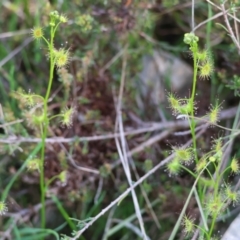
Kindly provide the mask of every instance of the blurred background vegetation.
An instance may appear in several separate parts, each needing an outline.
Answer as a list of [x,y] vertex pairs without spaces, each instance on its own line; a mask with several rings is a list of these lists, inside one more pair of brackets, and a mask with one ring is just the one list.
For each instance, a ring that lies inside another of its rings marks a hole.
[[[49,115],[59,113],[64,107],[74,105],[77,109],[72,128],[65,128],[57,121],[51,126],[49,138],[60,137],[72,139],[69,143],[48,142],[45,163],[45,171],[46,179],[50,179],[65,170],[67,171],[67,180],[64,184],[56,178],[49,187],[47,197],[47,228],[55,230],[61,234],[71,235],[72,231],[78,229],[83,222],[78,222],[73,219],[79,219],[87,221],[98,213],[125,190],[128,186],[123,170],[119,163],[119,158],[114,138],[91,141],[80,137],[101,135],[106,136],[114,131],[116,114],[115,101],[119,90],[122,73],[122,58],[127,58],[126,81],[124,90],[122,111],[125,129],[129,131],[150,126],[162,120],[157,113],[160,108],[166,121],[174,120],[166,106],[158,105],[149,101],[151,96],[142,96],[139,74],[144,67],[143,57],[152,54],[156,50],[162,50],[171,54],[191,65],[192,60],[182,40],[184,33],[191,31],[191,1],[143,0],[89,0],[85,1],[43,0],[36,1],[26,0],[0,0],[0,30],[0,82],[1,124],[26,118],[17,100],[13,98],[11,93],[21,88],[25,90],[41,94],[45,94],[48,79],[49,65],[43,43],[31,40],[31,29],[35,26],[42,26],[47,34],[48,14],[55,9],[66,15],[69,20],[58,32],[55,43],[56,48],[65,47],[70,49],[72,59],[67,70],[55,70],[53,89]],[[224,100],[224,110],[238,103],[239,69],[239,54],[223,28],[216,23],[225,23],[221,17],[205,24],[196,30],[202,46],[211,49],[215,64],[215,71],[210,81],[198,81],[198,115],[202,115],[207,111],[210,104],[217,96],[220,102]],[[183,173],[175,177],[169,177],[165,170],[161,169],[145,181],[140,188],[136,189],[147,233],[151,239],[165,240],[169,236],[187,197],[194,179]],[[5,216],[0,216],[0,230],[2,239],[54,239],[48,232],[37,232],[40,225],[39,214],[40,193],[39,188],[39,172],[23,170],[11,188],[6,202],[9,210]],[[8,143],[0,143],[0,192],[1,194],[29,156],[36,157],[32,152],[37,144],[31,140],[39,137],[39,133],[24,120],[0,129],[1,139],[9,139]],[[86,231],[81,239],[100,240],[141,239],[136,230],[137,221],[131,196],[127,196],[120,204],[104,215],[90,228]],[[135,174],[141,176],[169,155],[169,145],[184,144],[190,137],[169,135],[166,139],[149,144],[131,155],[136,167]],[[196,1],[195,9],[196,13],[195,19],[196,25],[219,12],[204,1]],[[161,131],[157,131],[127,136],[129,150],[133,150]],[[199,139],[202,152],[209,150],[210,137],[225,135],[224,131],[212,128]],[[196,219],[199,215],[196,203],[193,199],[187,209]],[[11,141],[11,136],[23,137],[29,141],[18,142]],[[233,148],[233,155],[240,156],[239,147],[236,142]],[[148,208],[142,192],[145,192],[153,209]],[[148,105],[141,109],[138,104],[139,98]],[[221,232],[232,221],[230,217],[224,228],[219,226]],[[177,239],[185,239],[181,232]],[[230,120],[222,124],[230,124]],[[168,90],[166,85],[161,87]],[[185,93],[189,94],[190,88]]]

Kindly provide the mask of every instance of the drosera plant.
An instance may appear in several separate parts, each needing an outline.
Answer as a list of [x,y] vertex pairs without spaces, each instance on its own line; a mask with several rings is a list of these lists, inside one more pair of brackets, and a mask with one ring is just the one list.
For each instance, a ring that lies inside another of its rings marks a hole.
[[64,172],[55,177],[47,181],[45,180],[44,167],[44,162],[46,149],[46,145],[45,141],[47,137],[50,122],[54,119],[59,118],[62,125],[69,127],[72,125],[73,115],[75,111],[75,107],[66,107],[60,114],[49,116],[48,104],[53,83],[54,69],[57,68],[57,69],[67,71],[66,69],[71,59],[70,54],[70,50],[63,48],[57,49],[54,44],[56,33],[60,25],[66,23],[68,20],[66,16],[58,13],[57,11],[52,11],[49,16],[48,28],[49,30],[49,40],[45,35],[46,28],[39,26],[32,28],[32,37],[37,41],[43,42],[47,48],[47,57],[49,61],[49,78],[45,97],[34,93],[30,90],[26,92],[20,89],[11,94],[18,100],[29,125],[35,130],[36,134],[41,135],[41,153],[39,158],[35,157],[27,162],[27,166],[28,170],[35,170],[39,171],[40,179],[41,201],[41,228],[45,229],[46,222],[45,205],[45,196],[48,186],[54,179],[58,178],[62,181],[65,176]]
[[[232,204],[234,206],[239,203],[240,199],[239,192],[233,189],[233,188],[230,184],[223,182],[222,184],[222,180],[224,173],[229,171],[229,169],[232,174],[235,170],[231,167],[236,164],[236,159],[232,159],[231,165],[222,172],[220,171],[221,161],[221,156],[220,158],[217,152],[213,152],[207,156],[204,155],[202,160],[200,160],[198,165],[197,165],[195,173],[192,172],[192,175],[196,174],[196,179],[198,179],[199,183],[205,190],[201,191],[205,193],[201,201],[203,213],[202,217],[204,222],[203,226],[196,223],[195,219],[192,218],[192,216],[188,216],[185,214],[182,220],[182,224],[184,233],[188,236],[192,236],[196,230],[200,230],[200,239],[212,239],[213,235],[213,231],[216,223],[217,218]],[[208,177],[201,178],[201,176],[205,170]],[[214,168],[214,176],[210,170],[212,165]],[[206,191],[206,186],[210,187],[210,191]],[[207,161],[204,160],[207,159]]]
[[[189,48],[193,59],[193,65],[194,69],[192,90],[190,99],[178,99],[174,93],[168,93],[168,100],[174,115],[178,118],[186,119],[189,123],[193,145],[192,147],[172,146],[172,152],[175,156],[166,166],[168,172],[170,176],[178,175],[182,171],[186,171],[195,178],[195,182],[176,225],[169,239],[173,240],[179,227],[182,222],[183,231],[187,237],[191,236],[198,230],[200,239],[204,239],[209,240],[213,238],[214,230],[217,218],[232,204],[234,206],[240,202],[240,193],[228,183],[223,180],[226,175],[239,174],[239,165],[238,160],[234,157],[229,165],[225,169],[221,169],[222,163],[224,156],[223,151],[229,142],[224,143],[222,138],[212,140],[212,147],[208,153],[200,155],[195,134],[197,121],[204,121],[210,126],[218,126],[217,124],[221,108],[218,99],[214,105],[210,105],[209,111],[206,116],[199,118],[195,117],[196,102],[195,102],[197,79],[209,79],[213,71],[213,63],[211,55],[207,50],[199,50],[198,44],[199,38],[193,33],[187,33],[184,37],[184,42],[190,46]],[[193,216],[184,214],[193,192],[197,201],[202,221],[198,225],[195,221]],[[193,161],[196,165],[194,170],[189,166]],[[232,132],[234,129],[230,129]]]
[[[194,70],[193,75],[193,83],[192,90],[190,98],[178,99],[174,94],[170,93],[168,95],[168,100],[173,111],[174,115],[176,115],[178,119],[181,118],[189,119],[190,124],[190,128],[193,140],[193,146],[195,154],[195,162],[198,162],[198,158],[197,151],[195,131],[196,126],[196,122],[194,117],[195,113],[196,107],[195,99],[196,95],[197,80],[198,76],[203,79],[209,79],[213,71],[213,61],[210,53],[206,50],[199,50],[198,44],[199,38],[193,33],[186,33],[184,37],[184,41],[189,47],[190,52],[193,59],[193,66]],[[209,115],[211,115],[213,110],[216,112],[216,108],[211,108]]]

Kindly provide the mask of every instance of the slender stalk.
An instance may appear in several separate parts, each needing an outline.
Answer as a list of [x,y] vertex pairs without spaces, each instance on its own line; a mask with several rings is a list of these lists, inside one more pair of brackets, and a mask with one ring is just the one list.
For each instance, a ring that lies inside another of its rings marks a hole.
[[52,26],[51,28],[51,36],[49,48],[50,54],[50,69],[48,86],[45,98],[44,99],[44,121],[42,137],[42,146],[41,153],[40,180],[41,200],[41,206],[42,204],[41,211],[41,228],[43,228],[44,229],[46,224],[45,213],[45,195],[46,189],[44,175],[44,169],[45,149],[45,142],[47,135],[48,126],[47,109],[48,111],[47,103],[49,98],[52,85],[54,68],[53,53],[53,45],[54,31]]
[[194,68],[193,79],[193,83],[191,99],[190,98],[192,107],[191,112],[191,122],[190,127],[193,141],[193,145],[195,156],[195,161],[197,164],[198,160],[197,151],[196,140],[195,129],[196,123],[194,119],[194,100],[196,91],[197,73],[197,67],[198,69],[197,62],[197,58],[196,53],[197,52],[193,51]]
[[216,212],[213,217],[210,230],[208,235],[210,236],[208,237],[211,237],[215,224],[218,213],[219,212]]

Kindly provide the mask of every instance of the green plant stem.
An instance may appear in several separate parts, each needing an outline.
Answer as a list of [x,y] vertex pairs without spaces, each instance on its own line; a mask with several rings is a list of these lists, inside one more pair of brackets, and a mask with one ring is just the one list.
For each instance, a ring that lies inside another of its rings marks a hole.
[[208,168],[206,170],[209,176],[214,183],[214,179],[213,176]]
[[196,179],[197,177],[192,171],[183,165],[181,165],[181,168],[185,170],[186,171]]
[[[193,46],[192,45],[193,52],[192,50],[193,56],[194,69],[193,76],[193,82],[191,98],[191,107],[192,105],[191,114],[191,119],[190,126],[192,138],[194,151],[195,158],[195,162],[197,165],[198,161],[198,158],[197,147],[195,131],[196,123],[194,117],[194,102],[196,93],[197,77],[198,70],[197,55],[197,45]],[[198,186],[199,197],[201,204],[203,200],[203,193],[199,188],[199,184]]]
[[44,131],[42,135],[42,141],[41,156],[40,173],[40,181],[41,199],[41,228],[45,229],[45,189],[44,172],[44,167],[45,149],[45,140],[46,136],[45,132],[45,128],[44,126]]
[[229,170],[231,169],[230,165],[229,167],[225,168],[224,172],[223,170],[222,173],[220,174],[220,178],[223,178],[225,173]]
[[196,186],[200,177],[201,176],[205,169],[206,168],[208,167],[209,163],[205,166],[205,167],[198,175],[192,187],[191,191],[190,191],[187,199],[184,205],[180,215],[178,219],[170,236],[168,239],[169,240],[174,240],[177,232],[180,227],[181,223],[181,222],[186,211],[187,207],[194,192]]
[[54,201],[58,208],[60,212],[68,224],[72,230],[76,230],[77,229],[75,224],[72,221],[69,216],[67,212],[63,207],[61,203],[57,197],[56,196],[52,196],[52,200]]
[[215,227],[215,223],[217,216],[218,212],[216,212],[213,217],[210,230],[208,235],[210,238],[208,239],[210,239],[213,231],[214,225]]
[[14,183],[26,167],[28,162],[31,158],[31,156],[33,156],[38,153],[39,149],[40,151],[41,143],[39,143],[31,153],[28,158],[27,158],[23,164],[19,170],[18,168],[18,170],[11,179],[6,187],[3,192],[1,199],[1,201],[5,201],[8,195],[10,190]]
[[220,164],[219,164],[215,171],[215,175],[216,173],[215,177],[214,192],[214,197],[216,197],[218,193],[219,188],[221,179],[221,175],[219,174],[220,168]]
[[45,185],[47,188],[55,179],[59,178],[59,175],[55,175],[57,176],[53,176],[50,180],[48,180]]
[[191,103],[192,107],[191,112],[191,125],[190,125],[193,142],[193,146],[195,155],[195,160],[196,164],[198,162],[197,149],[196,143],[195,128],[196,124],[194,118],[194,102],[196,90],[197,74],[197,67],[198,69],[197,63],[197,59],[196,52],[193,51],[194,62],[194,66],[193,83],[191,99]]
[[50,69],[48,86],[44,101],[44,121],[42,139],[41,159],[40,180],[41,200],[41,206],[42,204],[41,211],[41,228],[43,228],[44,229],[46,224],[45,213],[45,193],[46,189],[44,175],[44,169],[45,149],[45,140],[47,136],[48,124],[47,112],[48,108],[47,105],[50,94],[51,89],[52,85],[54,68],[53,53],[53,48],[54,48],[53,44],[54,32],[53,27],[51,27],[51,36],[49,48],[50,52]]
[[[214,198],[217,197],[219,186],[220,186],[221,176],[219,173],[220,167],[220,166],[219,164],[217,168],[215,165],[216,171],[215,169],[216,174],[215,179],[211,179],[214,181],[215,181],[214,188]],[[208,240],[209,239],[210,240],[213,230],[213,229],[215,225],[215,223],[218,213],[217,211],[215,214],[214,212],[214,215],[212,219],[211,225],[209,233],[208,237],[209,236]]]

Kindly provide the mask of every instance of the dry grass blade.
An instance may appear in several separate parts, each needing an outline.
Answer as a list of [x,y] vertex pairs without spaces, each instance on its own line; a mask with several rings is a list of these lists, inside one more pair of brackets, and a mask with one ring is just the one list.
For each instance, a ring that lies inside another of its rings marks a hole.
[[[129,185],[132,186],[132,179],[129,164],[129,160],[127,154],[127,143],[124,134],[123,122],[122,117],[122,111],[121,113],[123,94],[125,81],[126,71],[127,60],[126,57],[126,51],[123,55],[122,75],[117,105],[117,109],[116,110],[117,114],[115,128],[115,133],[119,128],[120,136],[120,143],[117,137],[115,140],[118,151],[123,168],[126,175],[127,179]],[[138,219],[142,234],[143,239],[145,240],[149,239],[146,234],[142,217],[139,204],[136,193],[134,189],[132,189],[131,192],[136,214]]]

